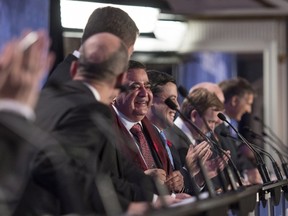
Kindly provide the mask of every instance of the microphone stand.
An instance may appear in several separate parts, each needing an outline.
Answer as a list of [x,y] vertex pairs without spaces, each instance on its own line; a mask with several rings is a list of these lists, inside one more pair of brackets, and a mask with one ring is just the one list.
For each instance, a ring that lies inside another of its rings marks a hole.
[[[239,172],[234,163],[224,150],[220,147],[220,145],[215,137],[213,132],[209,126],[206,120],[202,117],[203,122],[204,120],[205,125],[209,132],[212,138],[212,140],[211,141],[216,150],[221,158],[223,159],[223,155],[224,155],[228,158],[229,162],[225,164],[229,165],[227,166],[225,166],[224,171],[226,175],[229,180],[231,186],[233,190],[237,190],[237,186],[236,181],[233,174],[234,171],[234,173],[236,176],[239,186],[243,186],[243,184],[241,180]],[[232,173],[232,171],[230,165],[231,167],[232,165],[233,171]]]
[[[260,135],[256,133],[249,128],[248,127],[246,128],[245,126],[245,130],[247,130],[251,135],[251,137],[259,140],[269,145],[276,153],[280,159],[282,168],[285,174],[286,178],[288,178],[288,168],[287,163],[282,155],[276,147],[269,142],[265,141],[265,139]],[[278,168],[279,170],[279,167]]]
[[274,171],[276,176],[279,181],[283,180],[283,177],[280,171],[280,169],[274,158],[266,151],[261,148],[261,147],[254,144],[250,143],[253,147],[265,155],[271,160]]
[[[196,132],[198,132],[201,137],[211,145],[211,144],[208,137],[206,137],[199,128],[183,115],[180,111],[175,103],[169,98],[167,98],[164,102],[169,108],[174,110],[184,119],[189,123]],[[207,171],[204,167],[205,167],[202,162],[200,158],[197,157],[197,163],[200,169],[202,175],[207,186],[207,188],[209,192],[210,197],[214,197],[215,195],[215,190],[211,181],[208,176]]]
[[251,145],[235,128],[232,124],[228,121],[223,113],[218,113],[218,115],[217,115],[221,120],[226,122],[236,133],[239,138],[240,138],[242,142],[246,144],[248,148],[252,151],[255,157],[257,165],[257,168],[261,176],[263,183],[266,183],[271,182],[270,177],[267,170],[266,166],[262,157],[261,156]]
[[261,123],[262,126],[268,130],[271,135],[270,137],[267,133],[263,132],[262,134],[265,136],[266,136],[276,143],[280,144],[282,148],[283,151],[286,151],[287,148],[283,142],[270,127],[265,124],[263,120],[256,116],[254,116],[254,120],[255,120]]

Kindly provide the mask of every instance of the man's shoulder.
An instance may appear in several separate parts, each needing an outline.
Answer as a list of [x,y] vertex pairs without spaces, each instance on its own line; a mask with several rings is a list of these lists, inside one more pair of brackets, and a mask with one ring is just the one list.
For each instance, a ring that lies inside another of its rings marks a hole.
[[51,72],[47,79],[47,80],[44,85],[44,88],[52,86],[56,84],[62,84],[72,79],[70,73],[70,67],[73,61],[75,61],[78,59],[73,54],[69,54],[64,60],[57,65],[55,69]]
[[88,115],[92,113],[100,113],[104,115],[109,116],[110,109],[105,105],[97,101],[93,95],[87,87],[80,82],[70,81],[63,85],[58,88],[49,87],[42,90],[38,103],[35,110],[36,112],[36,120],[38,124],[43,126],[47,129],[53,129],[58,123],[64,119],[73,118],[77,116],[83,116]]
[[91,101],[95,100],[96,101],[91,92],[81,81],[73,81],[73,80],[60,85],[56,84],[52,86],[42,89],[40,95],[38,104],[40,104],[47,101],[47,100],[51,102],[51,103],[59,101],[66,102],[76,102],[79,104],[83,102],[84,101]]

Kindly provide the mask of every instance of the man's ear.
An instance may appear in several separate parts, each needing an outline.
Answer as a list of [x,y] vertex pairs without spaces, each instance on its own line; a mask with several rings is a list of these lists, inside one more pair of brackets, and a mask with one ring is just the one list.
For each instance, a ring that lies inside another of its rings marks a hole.
[[78,68],[78,61],[74,61],[71,63],[70,70],[70,75],[72,78],[72,80],[75,76],[77,72]]
[[234,95],[231,99],[231,104],[234,108],[239,102],[239,97],[235,95],[235,97]]
[[197,115],[199,115],[197,111],[194,109],[193,109],[190,114],[190,120],[193,122],[195,122]]

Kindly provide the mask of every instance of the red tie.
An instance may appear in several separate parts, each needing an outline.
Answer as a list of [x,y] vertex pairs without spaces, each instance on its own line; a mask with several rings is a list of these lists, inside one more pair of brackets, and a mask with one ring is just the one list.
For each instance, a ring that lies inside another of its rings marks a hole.
[[147,167],[148,169],[153,168],[155,168],[155,164],[149,147],[148,143],[144,134],[142,131],[141,125],[138,123],[137,122],[130,130],[130,131],[133,135],[137,142],[140,148],[142,154],[147,165]]

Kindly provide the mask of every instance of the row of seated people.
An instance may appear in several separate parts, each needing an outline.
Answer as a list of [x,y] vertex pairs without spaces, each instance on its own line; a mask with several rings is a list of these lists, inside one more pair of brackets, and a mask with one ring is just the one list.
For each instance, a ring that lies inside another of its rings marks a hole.
[[[128,68],[127,67],[131,52],[126,43],[115,35],[104,31],[104,33],[94,32],[86,38],[78,52],[78,61],[64,62],[60,67],[66,64],[66,70],[71,67],[71,79],[64,83],[52,83],[43,89],[37,102],[40,77],[50,64],[52,58],[47,49],[50,40],[41,32],[37,33],[38,40],[27,51],[23,45],[23,39],[16,40],[8,44],[0,60],[1,80],[1,116],[1,141],[4,147],[1,153],[3,156],[1,186],[2,194],[1,213],[8,215],[57,215],[75,213],[82,215],[97,213],[109,214],[107,213],[120,214],[123,210],[130,214],[143,214],[152,206],[156,208],[162,204],[159,194],[170,204],[195,194],[193,179],[200,190],[206,187],[196,162],[197,158],[201,158],[208,170],[210,178],[216,177],[218,169],[222,170],[226,165],[228,157],[213,156],[211,146],[205,141],[201,140],[198,134],[182,119],[178,117],[174,125],[175,112],[163,102],[168,98],[172,99],[178,107],[175,79],[166,74],[156,71],[147,71],[143,64],[130,60]],[[221,123],[216,118],[217,113],[223,110],[223,104],[216,95],[201,87],[193,90],[189,96],[194,101],[193,106],[187,99],[180,108],[204,133]],[[26,119],[33,119],[34,105],[36,117],[35,125]],[[185,143],[174,140],[177,137],[186,139]],[[227,153],[229,157],[231,151],[229,145]],[[174,128],[182,132],[169,131]],[[123,85],[127,88],[120,92]],[[250,95],[254,93],[244,92]]]

